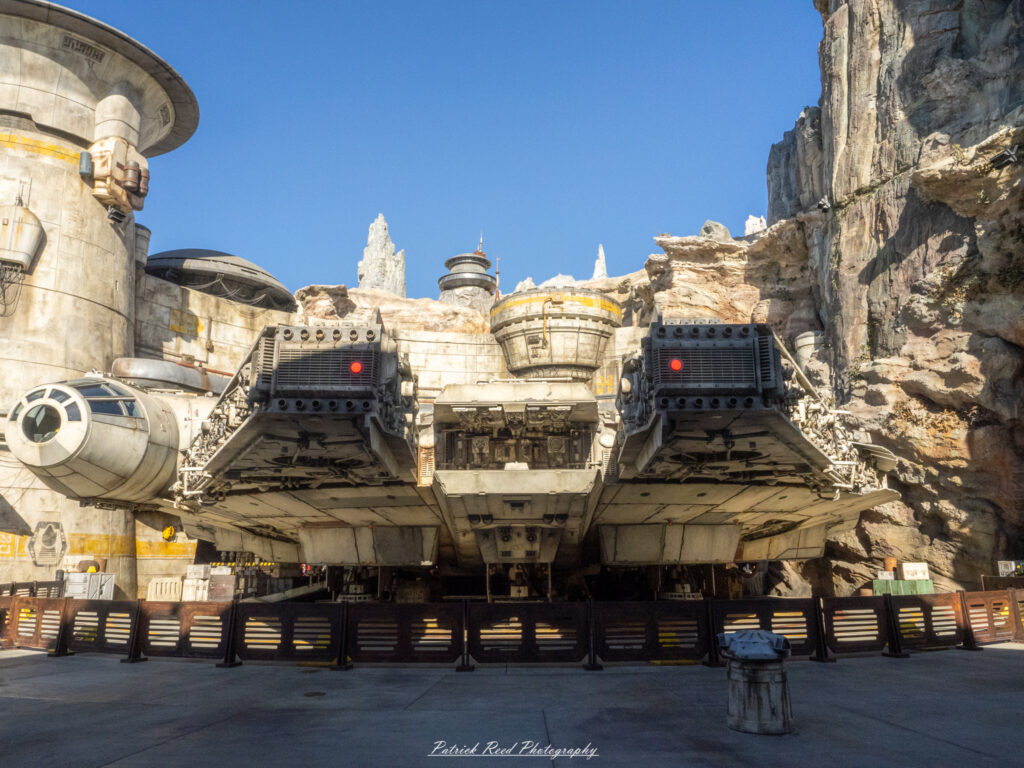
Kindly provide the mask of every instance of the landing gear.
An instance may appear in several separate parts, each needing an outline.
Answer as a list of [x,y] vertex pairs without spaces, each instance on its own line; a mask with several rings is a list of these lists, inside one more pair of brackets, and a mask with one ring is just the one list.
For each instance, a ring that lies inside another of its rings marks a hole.
[[552,577],[550,564],[527,564],[518,563],[510,565],[502,564],[488,564],[485,571],[487,602],[532,601],[551,600],[553,596]]

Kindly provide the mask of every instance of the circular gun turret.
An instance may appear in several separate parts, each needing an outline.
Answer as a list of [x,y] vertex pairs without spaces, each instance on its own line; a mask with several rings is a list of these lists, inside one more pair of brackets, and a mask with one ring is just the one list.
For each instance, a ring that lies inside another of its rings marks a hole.
[[502,348],[509,371],[518,377],[531,379],[567,377],[582,381],[588,380],[601,363],[604,347],[616,328],[622,325],[622,309],[619,304],[600,292],[582,288],[569,287],[555,290],[530,290],[510,294],[495,305],[490,313],[491,331]]

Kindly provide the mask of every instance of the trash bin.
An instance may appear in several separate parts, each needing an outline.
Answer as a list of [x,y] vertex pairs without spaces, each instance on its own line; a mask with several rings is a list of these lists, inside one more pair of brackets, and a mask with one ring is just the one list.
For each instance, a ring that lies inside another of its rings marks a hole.
[[786,673],[782,661],[790,652],[789,640],[783,636],[762,630],[745,630],[727,634],[722,633],[717,636],[721,653],[728,661],[728,693],[727,726],[737,731],[760,734],[784,734],[793,731],[791,707]]

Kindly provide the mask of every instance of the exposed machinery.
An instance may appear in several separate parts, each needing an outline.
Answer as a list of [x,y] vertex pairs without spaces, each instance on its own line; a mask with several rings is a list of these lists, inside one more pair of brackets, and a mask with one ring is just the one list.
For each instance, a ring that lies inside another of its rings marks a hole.
[[[12,409],[11,451],[54,489],[80,499],[163,510],[180,516],[189,532],[228,550],[343,568],[338,581],[347,600],[389,595],[412,600],[483,575],[488,597],[553,597],[601,569],[654,571],[658,585],[682,589],[686,566],[820,556],[828,532],[854,524],[859,511],[896,498],[883,479],[895,458],[882,448],[856,443],[766,325],[725,324],[700,320],[657,320],[641,333],[629,328],[632,351],[616,356],[607,345],[622,324],[619,304],[598,292],[571,288],[508,295],[492,309],[492,326],[509,371],[519,377],[446,385],[432,402],[418,403],[416,369],[380,320],[266,328],[218,398],[184,391],[146,391],[106,376],[34,388]],[[594,394],[597,370],[622,371],[615,401]],[[118,367],[153,387],[156,368],[123,361]]]

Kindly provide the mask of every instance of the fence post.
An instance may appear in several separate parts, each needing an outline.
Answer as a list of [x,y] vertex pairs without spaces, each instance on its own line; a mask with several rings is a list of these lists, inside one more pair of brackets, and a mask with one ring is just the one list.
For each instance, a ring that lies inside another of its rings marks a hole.
[[1011,588],[1007,590],[1010,597],[1011,609],[1011,619],[1015,622],[1014,629],[1014,642],[1024,642],[1024,618],[1021,614],[1017,588]]
[[142,600],[138,600],[135,613],[129,633],[128,650],[128,654],[126,658],[120,660],[121,663],[136,663],[148,661],[148,658],[142,655],[142,633],[141,629],[143,616]]
[[243,663],[237,659],[236,654],[235,640],[237,625],[238,599],[234,598],[230,604],[227,634],[225,641],[225,653],[223,661],[215,665],[219,668],[230,668],[239,666]]
[[469,644],[470,622],[469,600],[463,600],[462,653],[459,664],[455,671],[462,672],[474,671],[475,666],[470,663]]
[[8,649],[13,647],[10,637],[12,623],[12,610],[14,598],[11,596],[8,606],[0,611],[4,620],[0,624],[1,633],[0,631],[0,650]]
[[888,639],[887,647],[882,655],[893,658],[907,658],[910,654],[904,651],[902,647],[902,637],[899,624],[898,616],[892,598],[892,594],[884,594],[883,600]]
[[975,638],[971,621],[970,614],[966,598],[965,591],[961,590],[959,592],[960,599],[961,613],[963,624],[963,640],[961,644],[958,648],[963,650],[976,651],[981,651],[982,649],[977,643]]
[[68,620],[69,598],[63,598],[63,602],[60,613],[60,625],[57,636],[54,649],[47,654],[50,657],[62,657],[74,654],[68,648],[68,637],[69,633]]
[[589,597],[587,603],[588,648],[588,655],[586,663],[583,665],[583,669],[589,671],[599,671],[603,669],[603,665],[597,662],[595,616],[593,598]]
[[813,620],[815,636],[815,647],[810,657],[810,661],[823,662],[829,662],[833,663],[838,660],[829,654],[825,630],[824,612],[823,599],[819,596],[812,598],[813,606]]
[[718,667],[725,666],[718,653],[717,640],[713,606],[714,598],[708,598],[704,600],[705,608],[705,613],[704,618],[706,630],[706,635],[708,639],[708,654],[707,658],[703,663],[704,665]]
[[335,644],[336,655],[334,664],[329,667],[334,671],[346,671],[352,669],[353,665],[348,659],[348,635],[349,603],[341,601],[339,610],[340,614],[338,638]]

